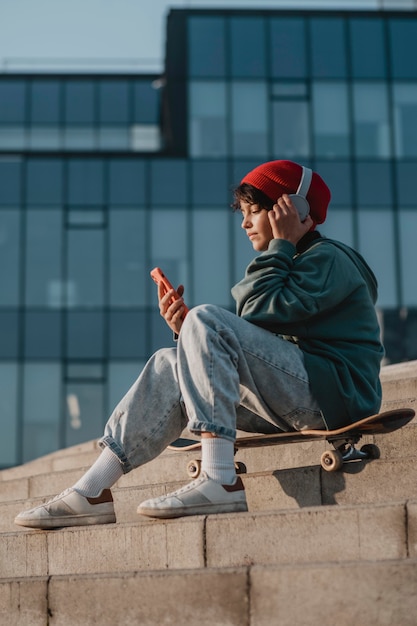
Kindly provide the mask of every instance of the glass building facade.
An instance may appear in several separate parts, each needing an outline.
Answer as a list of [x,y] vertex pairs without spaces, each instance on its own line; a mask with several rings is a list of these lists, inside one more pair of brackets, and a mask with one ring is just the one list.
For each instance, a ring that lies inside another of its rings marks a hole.
[[230,286],[239,280],[254,253],[240,229],[240,218],[230,210],[231,190],[248,170],[260,163],[274,158],[292,159],[318,170],[334,192],[323,234],[342,240],[364,254],[377,276],[380,288],[378,306],[388,363],[417,358],[417,199],[414,187],[417,174],[417,16],[415,12],[171,10],[167,20],[165,76],[105,74],[0,74],[0,379],[0,468],[15,465],[49,452],[100,436],[108,415],[156,348],[172,344],[171,334],[158,313],[155,287],[148,273],[159,264],[175,284],[184,283],[187,305],[209,302],[233,309]]

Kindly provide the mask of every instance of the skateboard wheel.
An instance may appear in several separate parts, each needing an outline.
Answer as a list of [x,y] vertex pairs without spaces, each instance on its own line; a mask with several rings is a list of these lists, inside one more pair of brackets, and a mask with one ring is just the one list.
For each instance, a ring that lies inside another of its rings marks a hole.
[[337,471],[342,467],[343,463],[343,459],[342,455],[339,451],[335,450],[330,450],[324,452],[321,457],[321,465],[323,469],[329,472]]
[[240,461],[236,461],[235,464],[235,469],[237,474],[243,474],[247,473],[247,469],[246,465],[242,462]]
[[379,459],[380,457],[380,450],[378,446],[374,444],[366,444],[361,447],[360,451],[365,454],[366,454],[367,458],[372,459]]
[[198,477],[200,475],[201,471],[201,460],[199,459],[195,459],[190,461],[189,461],[187,465],[187,473],[189,477],[194,479]]

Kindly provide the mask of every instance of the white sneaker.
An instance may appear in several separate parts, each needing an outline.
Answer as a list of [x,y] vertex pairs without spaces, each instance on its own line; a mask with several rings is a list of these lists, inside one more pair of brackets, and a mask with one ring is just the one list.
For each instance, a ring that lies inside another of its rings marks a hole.
[[22,511],[14,520],[17,525],[39,529],[51,529],[70,526],[77,526],[93,524],[99,524],[114,523],[116,520],[112,495],[110,489],[105,489],[100,496],[93,498],[84,497],[74,490],[73,488],[69,488],[46,503],[37,506],[32,509],[26,511]]
[[160,497],[148,500],[140,504],[137,510],[138,514],[161,518],[171,518],[192,515],[238,512],[248,511],[245,492],[242,480],[238,476],[234,485],[222,485],[209,478],[207,474],[203,471],[199,478],[174,492]]

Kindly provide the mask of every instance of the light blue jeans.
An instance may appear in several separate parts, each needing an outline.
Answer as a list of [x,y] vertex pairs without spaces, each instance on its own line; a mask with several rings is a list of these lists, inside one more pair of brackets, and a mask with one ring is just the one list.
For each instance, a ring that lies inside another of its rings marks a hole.
[[137,380],[117,406],[108,420],[100,445],[110,447],[120,460],[126,473],[158,456],[170,442],[178,438],[185,427],[194,432],[208,431],[230,440],[236,439],[236,429],[251,432],[269,433],[284,430],[309,428],[325,428],[319,407],[311,392],[302,352],[296,345],[246,321],[225,309],[212,305],[200,305],[190,310],[183,324],[176,348],[160,349],[150,358]]

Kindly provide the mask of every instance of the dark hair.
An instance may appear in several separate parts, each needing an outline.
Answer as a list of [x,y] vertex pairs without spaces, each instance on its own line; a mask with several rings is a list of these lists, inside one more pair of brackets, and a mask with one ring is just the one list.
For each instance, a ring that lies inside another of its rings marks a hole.
[[236,211],[240,209],[240,202],[242,201],[247,202],[252,205],[255,204],[270,211],[274,205],[274,201],[270,199],[267,195],[255,187],[247,183],[243,183],[234,189],[234,201],[231,206]]

